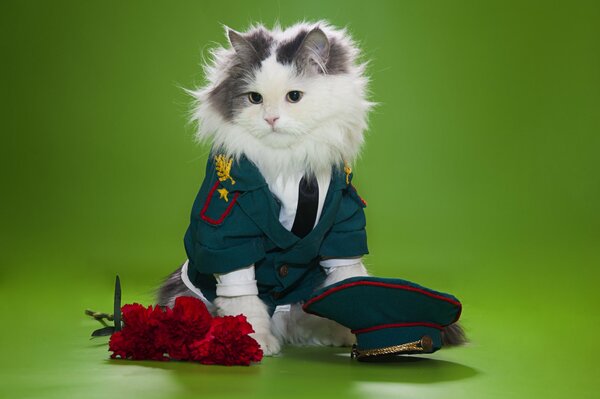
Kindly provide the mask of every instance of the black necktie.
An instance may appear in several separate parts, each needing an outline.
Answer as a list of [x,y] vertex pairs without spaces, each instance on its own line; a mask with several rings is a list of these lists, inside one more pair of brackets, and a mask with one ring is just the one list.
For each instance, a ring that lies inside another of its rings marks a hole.
[[314,227],[317,215],[319,192],[317,180],[314,176],[308,176],[304,175],[299,184],[299,192],[297,210],[291,232],[301,238],[305,237]]

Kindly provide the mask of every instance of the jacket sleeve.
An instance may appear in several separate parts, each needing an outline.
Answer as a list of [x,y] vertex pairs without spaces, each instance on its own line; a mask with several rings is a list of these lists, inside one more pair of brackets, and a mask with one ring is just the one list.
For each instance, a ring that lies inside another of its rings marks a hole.
[[204,181],[194,203],[189,225],[184,240],[185,247],[191,267],[201,274],[221,274],[247,267],[264,258],[265,254],[262,231],[255,224],[240,208],[236,202],[240,192],[226,192],[215,171],[214,162],[209,158]]
[[353,186],[349,185],[343,192],[340,206],[334,224],[323,240],[320,250],[321,257],[326,258],[344,258],[357,257],[368,253],[366,230],[365,231],[366,221],[364,210],[366,204],[358,194]]

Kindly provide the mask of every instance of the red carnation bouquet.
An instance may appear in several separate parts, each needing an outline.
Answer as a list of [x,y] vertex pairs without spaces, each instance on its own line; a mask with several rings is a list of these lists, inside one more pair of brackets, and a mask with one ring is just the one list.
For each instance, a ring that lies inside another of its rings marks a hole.
[[120,284],[117,276],[115,291],[115,310],[120,309],[114,316],[90,311],[85,312],[105,324],[103,318],[113,319],[115,324],[96,331],[91,335],[96,336],[112,334],[109,343],[109,351],[113,352],[110,358],[117,359],[144,360],[162,360],[194,361],[205,364],[228,365],[249,365],[262,359],[263,353],[257,341],[248,335],[255,332],[244,315],[217,317],[212,317],[202,301],[193,297],[178,297],[173,308],[154,306],[145,307],[137,303],[120,306]]

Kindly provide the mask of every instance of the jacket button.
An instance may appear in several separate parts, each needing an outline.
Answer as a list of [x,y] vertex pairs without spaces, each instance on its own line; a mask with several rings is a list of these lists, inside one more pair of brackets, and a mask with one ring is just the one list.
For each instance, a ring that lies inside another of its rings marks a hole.
[[287,276],[289,271],[288,268],[288,266],[284,264],[280,267],[278,272],[279,276],[283,278]]
[[282,293],[280,292],[272,292],[272,297],[275,299],[280,299],[282,297]]

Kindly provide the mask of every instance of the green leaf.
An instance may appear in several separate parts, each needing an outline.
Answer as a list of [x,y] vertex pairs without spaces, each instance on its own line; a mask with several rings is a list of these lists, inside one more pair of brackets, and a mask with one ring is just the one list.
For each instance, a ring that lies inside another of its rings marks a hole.
[[120,279],[117,274],[115,283],[114,304],[114,311],[113,315],[114,319],[114,331],[120,331],[122,326],[121,323],[121,292]]
[[112,335],[115,331],[115,328],[111,326],[109,326],[94,331],[92,334],[92,338],[100,337],[104,336],[108,336]]

